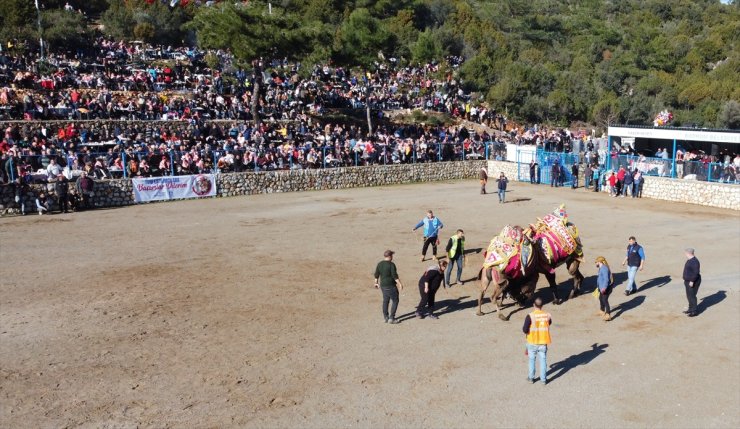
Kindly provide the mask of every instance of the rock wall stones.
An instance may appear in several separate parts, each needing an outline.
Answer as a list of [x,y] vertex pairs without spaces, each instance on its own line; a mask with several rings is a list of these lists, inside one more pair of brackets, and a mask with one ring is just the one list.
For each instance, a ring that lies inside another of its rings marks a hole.
[[[339,189],[373,186],[384,186],[408,183],[477,178],[479,170],[486,167],[485,161],[470,161],[466,162],[452,162],[340,168],[330,169],[234,173],[217,175],[217,194],[224,197],[264,193],[293,192],[316,190]],[[114,207],[134,204],[132,182],[129,178],[116,180],[96,181],[93,202],[96,207]],[[3,185],[0,189],[0,211],[7,213],[18,213],[20,205],[15,202],[15,186]],[[31,185],[23,195],[28,212],[35,212],[35,198],[41,191],[53,196],[53,184],[46,185]],[[56,201],[52,202],[52,209],[57,210]],[[74,184],[70,184],[70,189],[74,189]]]
[[456,162],[379,166],[326,169],[222,174],[217,179],[218,192],[220,196],[232,196],[263,193],[292,192],[315,190],[340,189],[373,186],[383,186],[408,183],[476,178],[481,168],[485,167],[485,161],[472,161],[468,162]]
[[[643,197],[701,205],[736,210],[740,210],[740,185],[725,184],[665,178],[646,176],[643,188]],[[521,180],[529,181],[529,167],[523,164],[519,166],[515,162],[488,161],[488,173],[491,178],[495,178],[502,171],[512,180],[517,180],[517,168],[519,168]],[[579,173],[579,185],[584,186],[584,176],[582,169]]]
[[[522,180],[528,180],[528,166],[510,162],[493,161],[456,162],[339,168],[329,169],[220,174],[217,178],[218,195],[224,197],[264,193],[295,192],[314,190],[343,189],[372,186],[384,186],[409,183],[478,178],[480,168],[487,168],[491,182],[503,171],[510,180],[517,180],[519,167]],[[734,185],[650,177],[646,177],[643,193],[644,197],[724,208],[740,211],[740,186]],[[97,181],[93,201],[96,207],[114,207],[134,204],[132,184],[130,179]],[[15,186],[1,185],[0,190],[0,213],[18,213],[20,205],[15,202]],[[41,191],[53,196],[53,184],[30,186],[23,194],[27,209],[31,213],[35,211],[35,198]],[[70,190],[74,188],[74,183],[69,183]],[[51,206],[56,211],[56,200]],[[578,183],[583,183],[582,173]]]
[[643,197],[651,198],[669,201],[674,201],[735,210],[740,210],[740,185],[705,182],[690,180],[682,180],[656,177],[646,176],[643,188]]

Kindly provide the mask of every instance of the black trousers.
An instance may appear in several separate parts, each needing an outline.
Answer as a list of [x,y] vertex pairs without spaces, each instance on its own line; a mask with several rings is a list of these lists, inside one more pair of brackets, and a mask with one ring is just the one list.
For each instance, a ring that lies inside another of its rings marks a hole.
[[438,238],[437,236],[434,236],[430,237],[426,237],[423,246],[422,250],[422,254],[425,258],[429,245],[433,246],[432,247],[432,248],[434,256],[436,256],[437,252],[437,242]]
[[[394,319],[398,307],[399,297],[398,288],[394,286],[389,288],[381,287],[383,299],[382,309],[384,318],[387,319]],[[390,313],[389,310],[389,303],[390,305]]]
[[419,286],[420,300],[416,311],[423,314],[426,308],[428,313],[432,313],[434,309],[435,301],[435,297],[437,292],[439,288],[439,285],[433,286],[435,285],[430,284],[428,293],[424,291],[425,287],[424,283],[417,285]]
[[688,302],[688,312],[692,313],[697,311],[697,295],[701,282],[701,277],[695,282],[693,287],[689,286],[689,282],[684,280],[685,289]]
[[60,194],[58,197],[58,203],[60,212],[68,212],[69,208],[69,199],[67,194]]
[[612,287],[608,287],[610,288],[607,288],[606,293],[600,293],[599,296],[600,306],[600,310],[606,313],[610,313],[609,297],[612,291]]

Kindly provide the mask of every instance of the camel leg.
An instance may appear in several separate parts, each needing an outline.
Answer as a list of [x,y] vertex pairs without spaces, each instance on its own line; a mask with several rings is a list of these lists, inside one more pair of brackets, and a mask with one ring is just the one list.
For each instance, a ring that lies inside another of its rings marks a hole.
[[502,312],[503,298],[509,287],[509,282],[505,278],[501,283],[497,283],[493,294],[491,299],[495,302],[498,314],[498,316],[501,320],[508,321],[509,317]]
[[579,269],[580,263],[577,259],[573,259],[567,263],[568,272],[572,276],[573,280],[573,288],[569,295],[569,299],[573,298],[581,293],[581,288],[584,277]]
[[546,272],[544,274],[548,282],[551,291],[553,295],[553,303],[557,305],[561,304],[562,302],[559,298],[557,292],[557,285],[555,279],[555,274],[553,273]]
[[479,316],[483,316],[484,314],[482,311],[482,305],[485,293],[488,288],[488,284],[491,283],[485,279],[481,279],[480,292],[479,290],[478,305],[476,315]]
[[490,270],[486,271],[482,269],[479,273],[480,283],[480,287],[478,301],[478,305],[476,315],[483,316],[482,307],[484,297],[486,292],[492,281]]

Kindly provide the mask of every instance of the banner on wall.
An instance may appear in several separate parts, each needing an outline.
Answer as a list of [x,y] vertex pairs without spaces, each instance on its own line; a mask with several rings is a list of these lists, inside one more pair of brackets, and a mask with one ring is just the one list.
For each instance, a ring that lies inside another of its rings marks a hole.
[[136,203],[166,200],[211,197],[216,195],[216,182],[215,175],[209,174],[204,174],[200,175],[195,175],[151,178],[136,178],[132,179],[133,189]]

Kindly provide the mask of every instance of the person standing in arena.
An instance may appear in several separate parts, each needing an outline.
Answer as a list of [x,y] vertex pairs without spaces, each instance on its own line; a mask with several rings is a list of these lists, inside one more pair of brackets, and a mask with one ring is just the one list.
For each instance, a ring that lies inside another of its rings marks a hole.
[[529,358],[528,373],[528,381],[535,384],[535,361],[539,358],[540,368],[540,379],[543,384],[547,384],[547,352],[549,344],[551,344],[550,329],[552,322],[552,318],[550,314],[542,310],[543,304],[542,299],[538,297],[534,302],[535,310],[526,316],[523,327],[523,331],[526,336],[527,344],[527,353]]
[[559,176],[560,174],[560,169],[559,165],[556,163],[552,165],[551,172],[551,187],[558,187],[560,180]]
[[488,179],[487,171],[484,167],[480,169],[479,177],[481,188],[481,194],[485,195],[487,193],[486,191],[486,187]]
[[436,292],[437,292],[444,279],[444,273],[449,263],[443,260],[434,265],[428,267],[422,275],[418,284],[420,296],[420,300],[415,315],[418,318],[429,317],[431,320],[439,318],[433,313],[434,309]]
[[449,264],[445,273],[445,283],[448,287],[451,285],[450,280],[453,265],[457,264],[457,282],[464,286],[464,282],[461,278],[463,269],[465,237],[462,229],[458,229],[455,234],[448,241],[446,248]]
[[598,272],[597,279],[597,286],[599,295],[600,307],[599,315],[603,318],[604,321],[610,321],[611,319],[610,312],[609,297],[612,291],[613,281],[613,275],[605,258],[600,255],[595,261]]
[[499,202],[501,203],[505,203],[505,197],[508,183],[508,179],[505,175],[503,171],[502,173],[501,171],[500,176],[497,180],[498,186],[498,190]]
[[574,163],[571,167],[571,177],[572,175],[571,182],[571,188],[575,190],[578,186],[578,177],[579,171],[578,164]]
[[642,271],[644,267],[645,255],[644,250],[641,245],[638,244],[634,236],[630,236],[628,242],[627,253],[622,265],[623,266],[627,265],[628,273],[628,282],[625,291],[626,296],[636,292],[637,288],[635,279],[638,270]]
[[429,247],[431,244],[434,259],[437,259],[437,249],[439,242],[438,238],[439,230],[443,228],[444,226],[442,222],[439,218],[435,217],[432,210],[427,210],[427,216],[418,223],[414,228],[412,232],[423,226],[424,230],[424,243],[423,243],[421,260],[422,262],[426,260],[426,254]]
[[[382,310],[385,322],[392,324],[397,324],[398,322],[395,317],[396,312],[399,300],[399,288],[403,290],[403,285],[400,280],[397,271],[396,265],[392,262],[395,251],[387,250],[384,253],[384,259],[377,264],[374,275],[375,279],[375,283],[374,287],[380,289],[383,297]],[[389,304],[391,305],[389,312]]]
[[684,313],[691,317],[695,317],[697,314],[697,295],[699,287],[701,283],[700,264],[699,260],[695,256],[695,252],[693,248],[684,249],[687,260],[684,267],[683,273],[683,277],[688,304],[688,308]]

